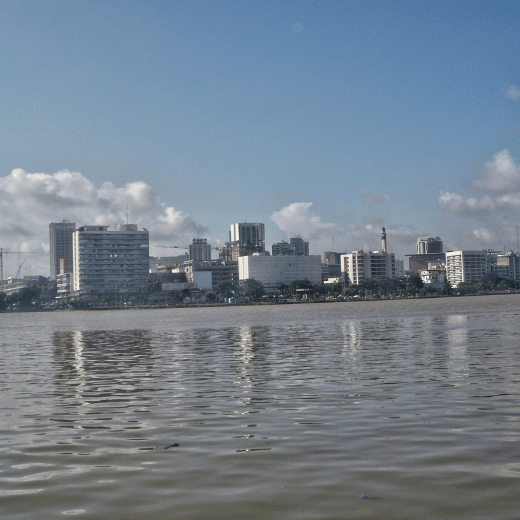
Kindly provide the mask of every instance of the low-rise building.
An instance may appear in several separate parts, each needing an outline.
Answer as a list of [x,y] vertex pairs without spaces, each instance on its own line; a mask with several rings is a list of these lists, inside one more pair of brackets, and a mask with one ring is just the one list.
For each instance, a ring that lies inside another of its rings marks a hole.
[[496,261],[489,265],[490,271],[498,276],[511,280],[520,280],[520,258],[519,253],[510,252],[496,255]]
[[[238,261],[210,260],[212,261],[186,261],[184,264],[184,269],[188,283],[202,283],[203,279],[206,286],[210,282],[213,289],[221,282],[225,282],[238,283],[239,279],[238,272]],[[210,273],[212,277],[201,278],[202,275],[196,273]]]
[[238,260],[239,280],[254,279],[262,283],[266,292],[272,292],[277,291],[282,284],[288,285],[294,281],[307,279],[314,284],[318,284],[322,282],[322,274],[321,257],[318,255],[302,256],[304,255],[282,255],[278,256],[258,255],[251,255],[253,256],[241,257]]

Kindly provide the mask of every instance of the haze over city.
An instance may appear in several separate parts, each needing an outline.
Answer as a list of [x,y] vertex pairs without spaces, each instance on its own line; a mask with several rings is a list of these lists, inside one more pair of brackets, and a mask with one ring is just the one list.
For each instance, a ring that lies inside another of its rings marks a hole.
[[[74,1],[4,1],[0,6],[0,72],[3,79],[0,100],[3,122],[0,128],[0,248],[35,252],[25,256],[28,274],[49,274],[49,223],[67,219],[78,224],[116,225],[127,221],[150,230],[150,244],[187,246],[195,236],[205,237],[214,248],[226,243],[231,222],[265,222],[267,246],[298,234],[310,242],[310,254],[379,248],[381,227],[387,228],[388,248],[399,258],[414,252],[418,236],[441,236],[445,249],[517,249],[517,229],[520,219],[520,69],[518,35],[520,8],[516,2],[441,2],[190,1]],[[17,272],[19,259],[13,254],[5,258],[5,274]],[[151,247],[151,255],[164,255],[166,250]]]

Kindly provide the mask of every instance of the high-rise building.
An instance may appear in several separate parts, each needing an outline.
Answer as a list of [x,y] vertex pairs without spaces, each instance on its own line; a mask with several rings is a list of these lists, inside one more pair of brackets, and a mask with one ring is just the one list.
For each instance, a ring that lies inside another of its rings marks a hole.
[[64,220],[58,223],[49,223],[50,267],[50,279],[55,280],[57,275],[61,273],[60,268],[60,261],[63,260],[61,264],[63,268],[63,273],[72,273],[73,267],[72,242],[72,235],[76,228],[75,223]]
[[295,238],[290,238],[290,243],[295,249],[295,254],[305,256],[309,256],[309,242],[304,241],[301,237],[293,237]]
[[282,240],[282,242],[276,243],[272,245],[272,254],[273,256],[284,255],[295,255],[295,249],[293,245]]
[[443,253],[443,244],[441,239],[438,236],[434,238],[430,237],[422,237],[418,238],[416,247],[416,251],[418,255],[429,254],[436,254]]
[[104,294],[135,294],[144,288],[149,276],[149,235],[147,230],[138,231],[137,226],[132,224],[127,224],[119,227],[118,231],[108,231],[108,226],[89,225],[80,227],[73,234],[73,265],[72,292],[79,294],[99,295]]
[[418,238],[416,246],[416,254],[408,255],[409,259],[409,270],[419,273],[423,270],[428,270],[428,263],[444,264],[445,260],[445,255],[443,251],[443,244],[441,239],[438,236],[434,238],[430,237],[422,237]]
[[208,244],[206,238],[202,239],[194,238],[192,243],[189,247],[189,259],[197,261],[207,261],[211,260],[211,245]]
[[230,234],[229,232],[230,241],[226,244],[226,248],[222,249],[220,258],[223,259],[236,261],[239,257],[251,255],[257,253],[265,252],[265,227],[263,223],[235,223],[230,226]]

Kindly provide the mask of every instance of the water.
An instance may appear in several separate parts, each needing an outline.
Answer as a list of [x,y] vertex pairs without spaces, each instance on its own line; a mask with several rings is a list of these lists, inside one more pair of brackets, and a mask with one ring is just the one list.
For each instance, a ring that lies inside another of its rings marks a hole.
[[520,299],[519,295],[385,302],[169,310],[0,314],[0,519],[51,519],[72,516],[82,519],[338,519],[510,519],[519,517],[520,453],[519,387],[520,373],[518,346]]

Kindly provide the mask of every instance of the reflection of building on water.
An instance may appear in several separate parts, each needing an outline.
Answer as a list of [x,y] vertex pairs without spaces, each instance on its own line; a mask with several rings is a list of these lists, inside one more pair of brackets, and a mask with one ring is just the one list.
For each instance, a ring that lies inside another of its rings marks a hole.
[[55,375],[55,380],[59,393],[79,397],[84,390],[86,386],[94,384],[98,386],[109,385],[117,390],[117,383],[124,379],[126,385],[140,386],[143,380],[150,376],[155,365],[151,331],[144,330],[127,330],[125,331],[91,331],[55,332],[53,336]]
[[465,376],[469,374],[468,343],[469,338],[468,321],[469,317],[466,315],[452,315],[448,317],[447,324],[448,328],[446,345],[448,346],[449,361],[447,367],[450,373],[456,373],[453,375]]
[[243,363],[247,364],[251,362],[254,357],[253,348],[253,335],[252,330],[250,326],[244,326],[239,328],[239,332],[240,338],[239,343],[241,351],[241,355],[240,357]]

